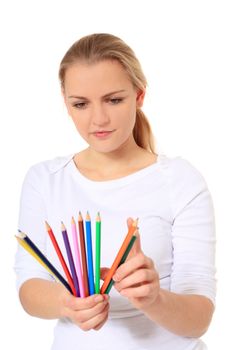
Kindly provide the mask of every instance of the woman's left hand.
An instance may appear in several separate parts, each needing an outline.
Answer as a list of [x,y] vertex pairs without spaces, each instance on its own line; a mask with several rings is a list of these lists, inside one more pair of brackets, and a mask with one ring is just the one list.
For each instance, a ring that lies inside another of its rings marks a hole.
[[[115,283],[114,285],[121,295],[127,297],[134,306],[135,307],[141,310],[147,309],[151,304],[155,302],[159,294],[160,289],[159,278],[158,274],[155,268],[152,260],[144,254],[141,248],[140,239],[139,233],[137,231],[137,237],[131,250],[126,261],[122,265],[118,267],[113,277]],[[129,227],[133,221],[130,217],[127,221]]]

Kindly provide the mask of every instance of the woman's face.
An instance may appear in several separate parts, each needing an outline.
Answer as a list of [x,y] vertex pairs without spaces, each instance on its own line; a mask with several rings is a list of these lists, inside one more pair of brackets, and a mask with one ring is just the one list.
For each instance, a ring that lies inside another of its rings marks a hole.
[[105,153],[115,151],[127,142],[132,136],[132,132],[135,124],[136,114],[136,108],[142,106],[144,95],[144,91],[136,91],[123,67],[116,61],[107,60],[92,64],[78,63],[68,68],[65,75],[64,88],[64,97],[68,112],[80,134],[90,146],[94,150]]

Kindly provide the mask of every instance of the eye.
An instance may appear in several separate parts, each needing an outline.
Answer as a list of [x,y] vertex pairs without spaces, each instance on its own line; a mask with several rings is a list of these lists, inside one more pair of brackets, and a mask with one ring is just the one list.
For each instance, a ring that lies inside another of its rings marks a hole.
[[87,103],[85,102],[81,102],[73,104],[73,108],[74,107],[78,109],[84,109],[86,107]]
[[109,99],[110,103],[116,105],[114,104],[118,104],[123,101],[123,98],[113,98]]

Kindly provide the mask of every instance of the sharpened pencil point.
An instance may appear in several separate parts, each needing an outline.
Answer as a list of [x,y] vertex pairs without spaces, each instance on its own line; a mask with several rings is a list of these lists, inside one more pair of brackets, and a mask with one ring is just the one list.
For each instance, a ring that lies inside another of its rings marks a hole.
[[62,231],[66,231],[66,228],[62,220],[61,223],[61,227]]
[[18,238],[23,239],[26,237],[26,234],[24,233],[20,230],[18,230],[18,234],[19,233],[17,236]]
[[51,228],[47,221],[45,221],[45,223],[47,231],[50,230],[51,230]]

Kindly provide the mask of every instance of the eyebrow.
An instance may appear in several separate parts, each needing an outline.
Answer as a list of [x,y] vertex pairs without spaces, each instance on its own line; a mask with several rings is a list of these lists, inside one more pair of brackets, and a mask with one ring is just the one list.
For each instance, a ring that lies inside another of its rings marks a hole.
[[[104,98],[105,98],[117,93],[125,92],[127,90],[119,90],[115,91],[108,93],[101,97]],[[83,96],[71,95],[72,96],[68,96],[68,98],[72,98],[83,99],[87,99],[87,98]]]

